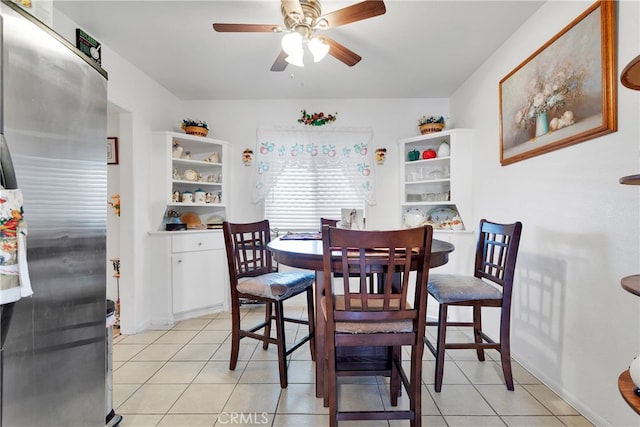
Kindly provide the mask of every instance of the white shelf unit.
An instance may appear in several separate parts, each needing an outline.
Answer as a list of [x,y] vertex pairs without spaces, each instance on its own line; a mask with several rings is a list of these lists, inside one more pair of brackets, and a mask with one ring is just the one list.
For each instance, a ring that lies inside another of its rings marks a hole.
[[[149,297],[151,302],[151,323],[155,326],[169,325],[177,321],[220,311],[227,311],[229,307],[229,282],[223,234],[221,229],[203,230],[165,231],[165,225],[168,221],[167,214],[168,210],[175,210],[181,214],[188,212],[196,213],[204,224],[210,223],[211,218],[228,219],[228,143],[224,141],[179,133],[162,131],[153,133],[152,182],[150,193],[151,215],[158,225],[150,233],[150,255],[154,261],[149,275],[154,291]],[[176,190],[181,194],[186,191],[194,192],[198,190],[217,195],[219,203],[186,203],[173,201],[173,194]],[[190,152],[191,159],[172,157],[174,141],[181,145],[183,153]],[[201,179],[185,179],[185,170],[193,170]],[[214,153],[218,152],[219,162],[204,161]],[[178,170],[179,178],[174,177],[174,169]]]
[[[193,212],[199,215],[203,224],[207,224],[212,217],[218,217],[226,219],[228,215],[228,163],[227,158],[228,142],[215,139],[172,132],[154,132],[153,136],[154,152],[157,157],[153,161],[154,170],[152,190],[152,203],[158,207],[153,211],[162,216],[157,230],[164,230],[167,221],[166,212],[172,209],[180,213]],[[174,193],[177,192],[181,195],[188,190],[194,194],[198,189],[210,194],[211,202],[202,203],[174,201]],[[189,151],[191,158],[174,158],[172,154],[174,143],[178,143],[183,148],[183,156]],[[189,170],[197,173],[198,179],[186,179],[184,173]],[[216,151],[220,160],[214,163],[205,160]],[[174,171],[178,172],[179,178],[174,177]],[[156,185],[159,181],[163,185]]]
[[[433,228],[435,232],[444,232],[455,233],[472,231],[474,218],[472,210],[472,131],[467,129],[452,129],[409,138],[400,139],[398,152],[400,160],[399,172],[400,176],[400,201],[399,224],[405,228],[404,216],[405,212],[417,210],[429,220],[429,212],[445,209],[457,211],[465,228],[461,230]],[[437,152],[444,141],[449,145],[449,155],[427,159],[422,159],[422,153],[426,150],[431,149]],[[415,150],[420,153],[420,160],[409,160],[409,153]]]

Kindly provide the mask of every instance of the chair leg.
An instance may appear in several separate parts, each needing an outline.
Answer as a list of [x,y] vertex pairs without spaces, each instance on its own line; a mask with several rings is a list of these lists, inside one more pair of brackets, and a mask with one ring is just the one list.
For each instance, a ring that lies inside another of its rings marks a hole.
[[[272,311],[272,303],[266,303],[265,306],[265,319],[266,325],[264,329],[264,335],[266,339],[270,338],[271,336]],[[268,349],[269,342],[265,339],[263,342],[263,349],[266,350]]]
[[338,422],[337,418],[338,410],[338,392],[336,372],[336,366],[335,343],[333,340],[333,333],[329,338],[329,333],[326,345],[326,350],[328,357],[327,364],[325,365],[327,370],[327,377],[325,381],[326,387],[325,399],[328,398],[329,408],[329,415],[330,427],[338,427]]
[[410,410],[414,412],[414,419],[410,421],[410,427],[421,427],[421,415],[422,401],[421,397],[422,387],[422,358],[424,346],[420,338],[411,351],[410,382],[408,393]]
[[446,339],[447,319],[448,305],[444,303],[441,303],[439,309],[438,329],[437,334],[436,355],[435,378],[435,382],[434,387],[436,392],[440,392],[442,387],[444,365],[445,353]]
[[[474,340],[476,344],[483,344],[483,339],[481,333],[482,329],[481,312],[481,306],[477,305],[473,305],[473,326]],[[484,350],[479,347],[476,349],[478,360],[481,361],[485,361],[485,357]]]
[[314,298],[314,292],[313,287],[309,287],[307,291],[307,304],[308,326],[309,334],[312,338],[309,340],[309,344],[312,362],[316,360],[315,341],[315,321]]
[[510,319],[501,319],[500,334],[500,348],[501,362],[506,385],[508,390],[513,391],[514,387],[512,372],[510,352]]
[[237,364],[239,353],[240,331],[241,324],[240,323],[240,317],[239,308],[232,308],[232,324],[231,333],[232,337],[231,344],[231,352],[229,366],[229,370],[235,370]]
[[281,388],[287,388],[288,384],[287,372],[286,349],[286,342],[284,322],[284,316],[283,301],[278,301],[274,303],[275,307],[276,327],[276,335],[278,358],[279,372]]
[[395,346],[391,348],[391,363],[390,386],[390,402],[393,407],[397,406],[398,402],[398,397],[400,393],[402,385],[401,382],[398,368],[395,362],[401,363],[401,346]]

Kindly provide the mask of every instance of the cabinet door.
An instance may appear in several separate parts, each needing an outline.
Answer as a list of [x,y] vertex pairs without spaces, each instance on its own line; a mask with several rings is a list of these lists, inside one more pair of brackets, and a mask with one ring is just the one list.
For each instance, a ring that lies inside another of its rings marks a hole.
[[226,286],[226,260],[224,250],[211,250],[177,253],[172,255],[172,297],[174,313],[182,313],[214,306],[223,306],[225,300]]

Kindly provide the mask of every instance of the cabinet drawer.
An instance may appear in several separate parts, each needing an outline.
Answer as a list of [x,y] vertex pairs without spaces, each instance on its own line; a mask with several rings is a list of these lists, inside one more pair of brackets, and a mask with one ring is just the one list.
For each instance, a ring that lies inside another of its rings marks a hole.
[[224,240],[222,232],[212,232],[210,233],[197,233],[172,236],[172,253],[200,251],[216,249],[224,249]]

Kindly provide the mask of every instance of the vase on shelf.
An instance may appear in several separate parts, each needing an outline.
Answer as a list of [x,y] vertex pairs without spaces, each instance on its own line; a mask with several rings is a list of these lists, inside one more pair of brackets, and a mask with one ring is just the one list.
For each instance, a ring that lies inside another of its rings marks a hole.
[[544,111],[539,114],[536,117],[535,133],[535,137],[538,137],[547,134],[549,131],[549,127],[547,117],[547,113],[548,112]]

